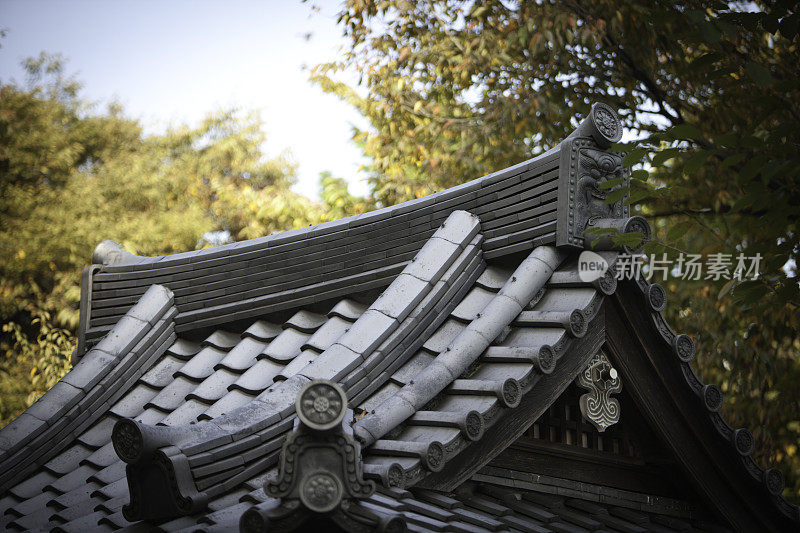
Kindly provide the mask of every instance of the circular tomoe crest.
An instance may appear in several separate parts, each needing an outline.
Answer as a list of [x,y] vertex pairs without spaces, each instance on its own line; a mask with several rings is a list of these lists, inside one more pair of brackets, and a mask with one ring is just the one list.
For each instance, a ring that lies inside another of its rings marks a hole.
[[605,273],[597,280],[597,284],[602,292],[606,295],[611,295],[616,291],[617,285],[617,281],[616,277],[611,268],[610,268],[605,271]]
[[394,463],[390,465],[387,471],[387,480],[388,486],[393,487],[402,487],[404,474],[402,467],[398,463]]
[[468,438],[473,441],[479,440],[482,436],[484,431],[484,422],[483,418],[478,411],[473,410],[468,413],[465,418],[465,432]]
[[722,406],[724,399],[722,391],[715,384],[708,384],[703,387],[702,392],[704,404],[707,409],[712,412],[717,412]]
[[538,364],[538,370],[543,374],[550,374],[554,369],[556,361],[556,356],[553,349],[550,345],[542,345],[539,349],[536,360]]
[[656,283],[654,283],[648,287],[648,300],[652,310],[660,312],[666,307],[666,293],[662,286]]
[[502,400],[506,407],[515,407],[520,403],[521,397],[521,391],[520,386],[517,380],[509,378],[502,384]]
[[752,434],[747,428],[742,428],[734,431],[734,441],[737,451],[744,456],[751,454],[754,448],[754,439]]
[[141,456],[143,449],[143,438],[139,429],[133,420],[128,419],[122,419],[115,424],[112,433],[112,441],[114,449],[120,458],[127,463],[131,463],[137,461]]
[[444,467],[444,449],[441,443],[437,441],[432,441],[428,447],[425,457],[425,463],[428,469],[433,472],[438,472]]
[[619,141],[622,136],[622,131],[621,124],[617,115],[611,107],[605,104],[597,102],[592,109],[592,115],[593,121],[598,131],[602,135],[611,143]]
[[581,338],[587,333],[588,326],[586,314],[581,309],[576,309],[571,312],[569,320],[570,332],[574,337]]
[[342,484],[337,477],[326,471],[317,471],[310,474],[303,480],[300,492],[300,498],[304,505],[309,509],[316,512],[327,512],[333,510],[340,502],[342,498],[343,490]]
[[408,530],[405,521],[400,515],[396,515],[383,519],[380,526],[377,530],[385,533],[402,533]]
[[678,334],[674,339],[673,344],[675,352],[679,359],[684,362],[689,362],[694,358],[695,352],[695,347],[694,342],[691,337],[685,334]]
[[780,495],[785,487],[785,482],[784,477],[781,471],[773,468],[767,469],[764,474],[764,482],[769,492],[774,495]]
[[251,508],[241,515],[239,524],[241,533],[260,533],[267,530],[268,524],[266,520],[255,509]]
[[642,234],[642,240],[636,245],[631,247],[627,246],[625,248],[626,252],[633,253],[638,252],[651,238],[652,231],[650,226],[646,219],[640,216],[636,215],[630,218],[625,225],[624,230],[625,233],[638,233]]
[[305,386],[298,396],[295,404],[297,413],[303,423],[311,429],[320,430],[327,430],[335,427],[343,420],[347,406],[347,396],[339,384],[326,380],[315,380]]

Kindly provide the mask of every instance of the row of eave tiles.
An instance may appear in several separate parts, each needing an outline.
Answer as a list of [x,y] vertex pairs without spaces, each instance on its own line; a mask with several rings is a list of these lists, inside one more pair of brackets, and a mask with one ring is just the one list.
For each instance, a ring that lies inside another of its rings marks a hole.
[[[324,315],[300,309],[281,326],[258,319],[242,334],[218,330],[199,343],[180,338],[108,413],[35,474],[11,489],[0,500],[0,526],[20,530],[49,530],[57,527],[65,531],[112,530],[131,525],[122,518],[121,509],[128,499],[125,466],[117,457],[110,441],[111,428],[120,417],[134,418],[145,423],[179,426],[213,418],[245,404],[260,394],[276,381],[288,378],[336,341],[369,305],[343,298]],[[412,379],[479,313],[512,273],[497,266],[489,266],[456,308],[419,351],[358,408],[369,411]],[[198,524],[214,525],[217,513],[228,515],[226,509],[239,504],[247,495],[254,502],[253,490],[263,498],[263,478],[256,478],[209,503],[210,514],[200,517],[186,517],[160,526],[167,531]],[[593,288],[548,289],[532,309],[554,311],[568,311],[585,307],[596,294]],[[555,343],[565,333],[563,329],[517,325],[498,343],[509,346],[536,346]],[[523,379],[533,371],[532,364],[483,362],[471,377],[490,380]],[[439,441],[445,446],[460,434],[455,428],[408,425],[391,438],[407,441]],[[463,412],[474,410],[484,413],[493,408],[498,400],[490,396],[457,395],[448,397],[436,409]],[[419,459],[374,454],[367,449],[364,463],[394,462],[411,469]]]

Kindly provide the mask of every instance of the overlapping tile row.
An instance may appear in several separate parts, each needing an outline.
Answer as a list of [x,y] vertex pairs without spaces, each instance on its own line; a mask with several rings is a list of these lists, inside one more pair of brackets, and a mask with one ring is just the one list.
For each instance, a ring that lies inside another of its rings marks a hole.
[[[481,482],[464,484],[455,494],[415,488],[407,489],[381,487],[373,496],[353,503],[344,510],[336,512],[331,518],[346,531],[360,532],[404,530],[415,532],[476,532],[499,531],[545,533],[585,533],[591,531],[614,531],[630,533],[672,533],[676,531],[708,531],[720,533],[728,530],[709,518],[676,517],[669,512],[665,513],[602,501],[590,501],[584,498],[538,492]],[[250,529],[240,525],[240,516],[247,509],[255,507],[267,514],[271,511],[279,512],[278,501],[267,497],[261,489],[245,492],[243,488],[237,503],[208,514],[197,520],[185,519],[168,524],[164,529],[183,533],[240,530],[249,533]],[[294,523],[298,530],[302,530],[303,523]]]
[[[99,419],[52,459],[40,466],[28,479],[13,486],[0,502],[0,526],[15,530],[57,529],[65,531],[110,530],[131,524],[123,516],[122,509],[129,499],[125,463],[119,459],[110,440],[112,428],[119,419],[130,418],[144,423],[178,427],[217,416],[253,399],[271,385],[292,376],[291,363],[309,352],[321,353],[339,333],[347,330],[369,306],[350,299],[343,299],[333,304],[327,314],[301,308],[280,325],[259,319],[241,333],[217,330],[199,342],[171,336],[171,344],[154,363],[151,359],[146,370],[129,390],[101,414]],[[82,368],[89,364],[92,357],[88,354],[80,364]],[[264,360],[275,366],[263,367]]]
[[153,285],[114,327],[102,342],[96,346],[61,380],[35,403],[0,432],[0,493],[29,476],[71,444],[74,439],[96,423],[111,405],[129,390],[136,381],[175,339],[174,320],[176,313],[172,295],[168,289]]
[[150,284],[162,284],[173,290],[179,314],[176,320],[178,331],[259,316],[267,313],[388,285],[453,210],[467,210],[479,216],[485,233],[482,247],[488,258],[554,242],[559,157],[558,148],[537,158],[457,187],[417,200],[358,216],[272,236],[195,252],[150,258],[117,254],[113,257],[123,263],[104,265],[87,278],[82,299],[86,304],[88,318],[83,325],[81,349],[96,342]]
[[[128,421],[117,423],[113,437],[117,452],[129,465],[127,475],[132,497],[130,506],[125,508],[126,517],[131,520],[145,517],[142,513],[153,512],[152,518],[191,513],[203,508],[207,502],[273,465],[282,442],[294,419],[294,401],[298,390],[312,379],[324,378],[341,382],[351,397],[366,396],[381,385],[410,357],[456,305],[483,270],[480,227],[477,217],[464,212],[454,212],[392,284],[350,325],[344,329],[332,309],[327,323],[308,313],[297,315],[287,322],[287,328],[262,352],[264,356],[234,380],[234,368],[242,368],[240,350],[255,351],[255,346],[233,349],[226,355],[207,348],[207,355],[200,351],[190,362],[192,369],[178,372],[175,381],[168,386],[180,389],[189,377],[204,380],[197,389],[216,390],[222,405],[214,404],[201,413],[197,391],[172,414],[177,420],[184,411],[210,421],[176,427],[155,427]],[[152,486],[146,485],[154,468],[168,472],[168,477]],[[293,355],[292,361],[284,367],[275,367],[276,360],[283,361]],[[173,503],[171,507],[158,510],[164,501]],[[312,346],[325,347],[318,355]],[[162,391],[167,399],[174,397]],[[150,402],[159,405],[157,397]]]
[[[369,445],[364,452],[364,474],[376,478],[385,486],[396,487],[412,486],[430,473],[437,472],[471,444],[480,445],[480,440],[496,421],[502,411],[515,408],[543,374],[550,374],[573,338],[581,338],[599,309],[603,293],[594,286],[568,277],[572,264],[551,275],[552,270],[544,268],[542,284],[529,285],[524,303],[511,312],[507,321],[493,323],[494,329],[482,329],[477,321],[484,315],[494,319],[499,315],[489,307],[499,298],[508,300],[509,288],[524,285],[527,276],[537,274],[524,263],[516,272],[490,266],[437,331],[427,339],[421,350],[393,375],[384,387],[359,407],[368,414],[353,426],[361,440]],[[471,337],[465,345],[475,352],[450,375],[440,375],[441,391],[420,399],[420,407],[398,423],[392,422],[388,412],[405,414],[395,401],[405,391],[414,392],[414,385],[426,382],[420,377],[433,368],[437,357],[458,350],[458,342],[471,327],[485,333],[483,344]],[[544,287],[544,282],[554,278],[553,285]],[[604,289],[613,293],[613,277],[611,286]]]
[[787,502],[782,496],[785,484],[784,476],[780,470],[773,468],[765,469],[756,463],[752,456],[755,446],[755,439],[748,428],[733,429],[719,412],[723,405],[724,396],[719,387],[713,384],[704,384],[690,365],[695,355],[695,343],[689,335],[675,333],[667,322],[662,313],[666,306],[666,291],[658,283],[651,283],[641,274],[633,283],[640,292],[647,306],[654,327],[662,339],[671,349],[680,365],[687,387],[699,400],[698,408],[705,410],[711,423],[719,435],[724,446],[732,448],[740,463],[749,476],[754,490],[766,492],[773,505],[785,516],[800,526],[800,506]]
[[384,491],[359,505],[372,513],[402,520],[411,532],[448,531],[515,531],[545,533],[584,533],[588,531],[671,532],[692,529],[703,531],[725,531],[712,522],[682,520],[656,513],[637,511],[622,507],[586,501],[582,499],[565,497],[484,484],[468,484],[457,493],[451,494],[417,489]]

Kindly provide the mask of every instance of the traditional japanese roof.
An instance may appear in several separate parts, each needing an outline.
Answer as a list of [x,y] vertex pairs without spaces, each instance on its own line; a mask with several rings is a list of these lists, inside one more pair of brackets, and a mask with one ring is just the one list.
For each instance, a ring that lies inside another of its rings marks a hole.
[[[416,201],[307,229],[190,253],[153,258],[133,256],[106,240],[83,275],[80,341],[71,373],[0,433],[0,525],[12,530],[241,531],[322,527],[325,520],[346,530],[493,531],[574,531],[793,530],[800,525],[799,508],[782,500],[783,477],[777,470],[764,470],[752,460],[753,438],[747,429],[732,429],[720,415],[722,391],[700,381],[690,366],[695,351],[691,336],[674,333],[661,316],[667,298],[663,288],[642,278],[617,282],[610,270],[594,281],[583,281],[578,264],[588,225],[649,233],[646,221],[630,215],[622,200],[606,206],[601,181],[625,175],[620,154],[604,152],[621,134],[619,120],[609,108],[598,103],[584,123],[558,147],[531,161]],[[594,249],[612,267],[620,252],[605,240]]]

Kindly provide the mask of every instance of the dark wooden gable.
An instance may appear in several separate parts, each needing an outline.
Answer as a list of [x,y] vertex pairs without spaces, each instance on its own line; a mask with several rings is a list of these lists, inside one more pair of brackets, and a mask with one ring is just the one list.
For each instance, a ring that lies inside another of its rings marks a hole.
[[651,429],[628,392],[624,389],[617,397],[620,403],[622,415],[618,423],[601,432],[583,417],[578,404],[580,396],[586,392],[572,382],[556,402],[513,443],[490,462],[488,466],[536,474],[574,486],[582,483],[697,503],[700,499],[694,494],[686,491],[687,481],[678,464]]

